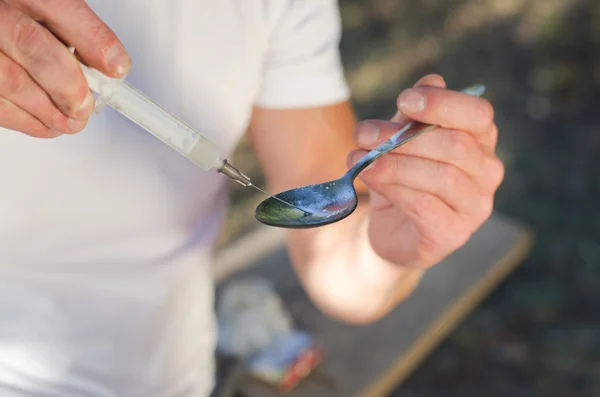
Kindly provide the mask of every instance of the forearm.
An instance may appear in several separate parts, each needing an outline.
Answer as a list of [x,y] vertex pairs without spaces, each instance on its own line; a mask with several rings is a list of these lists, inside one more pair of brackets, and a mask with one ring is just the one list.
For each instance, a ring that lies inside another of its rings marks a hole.
[[[288,231],[288,249],[297,274],[310,297],[323,312],[341,320],[356,323],[370,322],[384,315],[411,293],[422,275],[422,271],[387,262],[373,251],[367,233],[369,208],[367,187],[357,178],[356,187],[361,197],[359,206],[352,215],[341,221],[324,227]],[[335,179],[347,171],[346,156],[357,147],[351,139],[357,120],[349,102],[326,107],[313,109],[281,110],[255,109],[250,131],[252,139],[271,191],[279,192],[296,187]]]
[[353,323],[367,323],[378,320],[411,294],[420,281],[423,270],[404,266],[388,262],[380,257],[373,249],[368,238],[369,210],[368,200],[364,199],[352,215],[340,222],[322,228],[288,231],[288,246],[293,265],[306,291],[318,307],[326,314],[342,321]]
[[[439,76],[431,75],[420,80],[413,89],[399,96],[398,107],[410,113],[408,117],[424,123],[440,126],[400,149],[381,158],[372,169],[361,174],[360,180],[377,192],[372,202],[374,209],[364,203],[348,218],[325,227],[289,231],[289,250],[298,275],[309,295],[322,310],[332,316],[352,323],[364,323],[377,320],[413,292],[423,273],[423,269],[433,265],[466,243],[474,231],[490,216],[495,192],[504,177],[503,163],[494,155],[498,132],[493,120],[493,107],[481,98],[445,89],[445,82]],[[399,113],[392,121],[372,120],[358,125],[348,103],[326,107],[278,111],[256,110],[253,120],[257,151],[270,186],[277,192],[304,185],[332,180],[346,172],[349,165],[397,132],[405,113]]]

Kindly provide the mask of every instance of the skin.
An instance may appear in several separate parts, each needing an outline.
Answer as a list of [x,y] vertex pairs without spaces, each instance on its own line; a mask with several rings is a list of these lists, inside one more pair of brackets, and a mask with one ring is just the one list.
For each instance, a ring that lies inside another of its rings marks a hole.
[[368,120],[358,123],[349,102],[320,108],[287,110],[256,108],[253,114],[250,135],[268,181],[270,191],[278,192],[306,184],[322,182],[339,177],[362,156],[388,138],[411,119],[442,126],[419,137],[376,161],[372,167],[361,174],[358,189],[369,194],[369,199],[362,201],[353,215],[337,223],[322,228],[287,231],[287,237],[290,255],[295,269],[306,291],[318,307],[330,316],[349,323],[362,324],[377,321],[410,295],[419,283],[425,269],[432,267],[467,242],[470,237],[491,215],[495,192],[504,178],[504,166],[495,154],[497,135],[493,107],[484,99],[448,90],[442,76],[429,74],[416,83],[415,88],[403,91],[397,101],[398,113],[390,120]]
[[[94,13],[83,0],[0,0],[0,126],[40,138],[53,138],[61,135],[81,132],[93,111],[94,99],[87,85],[85,78],[78,65],[76,56],[86,64],[112,77],[121,77],[130,70],[131,60],[115,35]],[[68,46],[80,49],[75,56],[68,50]]]
[[[447,90],[442,76],[428,75],[416,83],[415,89],[404,91],[398,98],[398,113],[390,120],[371,120],[358,123],[350,102],[314,108],[292,109],[254,108],[249,133],[268,181],[269,189],[275,192],[338,178],[360,157],[390,136],[410,119],[442,126],[421,136],[382,158],[360,175],[356,190],[367,195],[352,216],[327,227],[288,231],[289,250],[297,274],[309,295],[320,309],[331,316],[350,323],[375,322],[412,293],[424,271],[463,245],[491,214],[495,192],[503,178],[503,165],[495,154],[497,135],[492,106],[484,99]],[[0,0],[0,126],[40,138],[49,138],[81,131],[92,113],[94,102],[76,58],[112,77],[121,77],[130,70],[131,61],[119,40],[82,0]],[[67,50],[67,45],[79,49],[75,56]],[[413,96],[420,92],[424,102]]]

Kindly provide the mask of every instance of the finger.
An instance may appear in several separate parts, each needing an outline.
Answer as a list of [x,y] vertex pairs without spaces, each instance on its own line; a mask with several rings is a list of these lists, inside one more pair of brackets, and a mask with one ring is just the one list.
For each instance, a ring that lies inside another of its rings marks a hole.
[[[495,157],[483,151],[480,145],[471,134],[457,130],[449,130],[441,128],[435,128],[412,140],[393,151],[397,153],[452,164],[473,178],[477,183],[496,182],[496,178],[491,178],[489,167],[496,166],[490,163],[496,161]],[[368,120],[359,123],[354,132],[354,139],[357,146],[365,150],[372,150],[397,132],[399,125],[395,123],[381,120]]]
[[85,121],[70,119],[63,114],[53,103],[48,96],[30,77],[22,68],[1,52],[0,53],[0,95],[14,104],[40,121],[48,128],[63,133],[75,133],[82,130],[85,126]]
[[[423,87],[427,86],[441,88],[446,88],[446,83],[442,76],[435,74],[430,74],[425,76],[420,79],[415,83],[414,87]],[[394,117],[391,118],[391,121],[394,122],[404,124],[410,121],[410,118],[405,115],[399,110],[398,110]]]
[[35,0],[9,0],[10,4],[16,5],[28,15],[32,15],[46,26],[66,44],[76,49],[84,63],[112,77],[121,77],[129,72],[131,65],[131,60],[122,44],[114,33],[94,12],[83,0],[47,0],[43,1]]
[[448,129],[462,130],[470,133],[488,150],[493,150],[492,130],[494,125],[494,110],[491,104],[485,99],[460,92],[430,87],[407,89],[398,96],[398,109],[412,119],[428,124],[438,125]]
[[5,98],[0,97],[0,126],[11,130],[24,133],[33,137],[42,138],[54,138],[61,135],[60,134],[47,128],[44,124]]
[[[436,196],[456,212],[469,218],[487,216],[491,213],[493,202],[492,197],[484,193],[480,187],[466,174],[451,164],[433,161],[411,156],[391,153],[380,158],[358,176],[367,184],[371,182],[386,185],[398,185],[428,193]],[[352,165],[367,152],[358,150],[351,153],[348,160]]]
[[[427,266],[439,262],[439,257],[453,251],[468,241],[472,227],[458,216],[448,205],[434,195],[421,191],[397,185],[380,185],[373,183],[369,185],[373,191],[381,191],[383,196],[390,202],[392,206],[373,210],[370,225],[373,229],[372,234],[377,234],[377,230],[389,230],[393,234],[395,230],[403,231],[407,230],[397,225],[399,217],[396,212],[400,211],[414,226],[416,233],[404,233],[400,236],[391,235],[392,239],[375,239],[371,240],[374,249],[382,256],[396,263],[401,263],[405,264],[416,263]],[[406,258],[407,249],[402,247],[411,247],[411,251],[419,253],[420,258]],[[453,233],[447,233],[450,229]],[[412,238],[416,240],[406,240]]]
[[437,74],[428,74],[418,80],[414,85],[414,87],[424,87],[426,86],[442,88],[446,88],[446,83],[444,79],[441,75]]
[[73,55],[56,37],[38,23],[21,12],[3,2],[0,2],[0,50],[24,69],[32,78],[50,97],[56,106],[68,117],[79,120],[86,120],[93,112],[94,99],[81,70]]
[[488,147],[495,148],[490,152],[494,153],[497,146],[498,140],[498,128],[496,124],[494,123],[491,128],[488,135],[488,140],[489,142]]

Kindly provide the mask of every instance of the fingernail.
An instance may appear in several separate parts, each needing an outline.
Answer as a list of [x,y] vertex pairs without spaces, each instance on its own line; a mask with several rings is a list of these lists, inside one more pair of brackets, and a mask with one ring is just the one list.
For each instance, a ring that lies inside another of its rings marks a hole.
[[120,76],[125,75],[129,70],[131,66],[131,60],[126,51],[124,47],[120,44],[116,44],[107,51],[106,55],[108,63],[113,72]]
[[80,119],[85,118],[86,118],[92,113],[94,105],[95,100],[93,95],[92,92],[88,90],[88,92],[85,98],[81,104],[79,106],[76,111],[76,118]]
[[85,126],[87,124],[86,121],[76,120],[68,118],[67,122],[67,126],[69,129],[71,133],[76,133],[82,130]]
[[365,168],[363,172],[367,172],[372,170],[374,168],[375,164],[375,162],[372,163],[368,166]]
[[425,96],[414,90],[410,89],[402,93],[399,98],[399,106],[400,110],[406,113],[416,113],[420,112],[424,110],[426,106],[426,100]]
[[62,132],[58,131],[54,129],[49,129],[48,135],[48,138],[54,138],[58,137],[62,135]]
[[380,132],[379,128],[376,124],[367,121],[362,123],[359,133],[358,138],[359,144],[366,146],[375,144],[378,140]]

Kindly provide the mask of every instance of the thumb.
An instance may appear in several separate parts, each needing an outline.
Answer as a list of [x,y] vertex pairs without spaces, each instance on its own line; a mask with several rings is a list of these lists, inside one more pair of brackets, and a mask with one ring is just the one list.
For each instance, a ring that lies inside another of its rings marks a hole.
[[[414,87],[419,87],[428,86],[438,88],[446,88],[446,84],[444,79],[441,75],[435,74],[430,74],[425,76],[420,79],[415,83]],[[401,124],[405,124],[411,120],[403,114],[399,109],[394,116],[390,120],[390,121]]]

